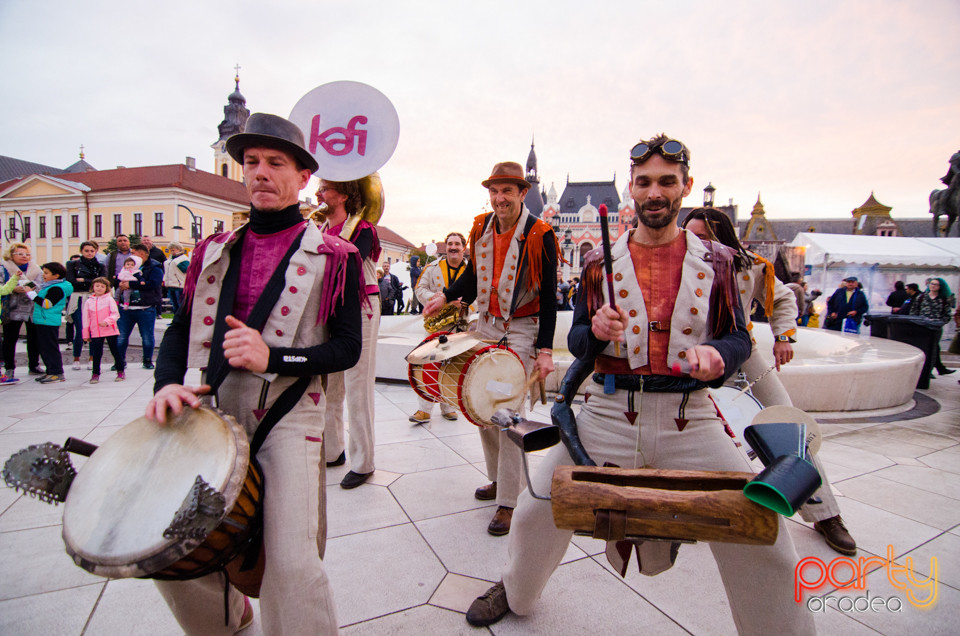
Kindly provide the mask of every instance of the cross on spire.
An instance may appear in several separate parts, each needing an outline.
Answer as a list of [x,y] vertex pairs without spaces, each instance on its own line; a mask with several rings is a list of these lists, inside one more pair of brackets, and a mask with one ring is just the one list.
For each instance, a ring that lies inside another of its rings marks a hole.
[[237,89],[239,89],[239,71],[241,67],[238,63],[235,66],[235,80]]
[[82,143],[80,146],[80,150],[79,157],[82,161],[84,158],[84,147]]

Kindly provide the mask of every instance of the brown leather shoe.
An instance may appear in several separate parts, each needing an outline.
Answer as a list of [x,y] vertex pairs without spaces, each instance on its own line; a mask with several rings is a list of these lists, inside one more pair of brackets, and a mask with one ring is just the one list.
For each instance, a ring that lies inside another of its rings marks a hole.
[[509,533],[512,519],[513,508],[499,506],[487,529],[489,534],[496,536],[502,536]]
[[473,601],[466,614],[466,619],[469,624],[479,627],[487,626],[498,621],[510,611],[503,582],[501,581],[494,585],[483,595]]
[[475,498],[482,501],[494,500],[497,495],[497,482],[493,482],[485,486],[476,489],[475,494]]
[[823,535],[827,545],[839,553],[849,556],[854,556],[857,551],[856,543],[845,527],[839,515],[815,523],[814,528]]

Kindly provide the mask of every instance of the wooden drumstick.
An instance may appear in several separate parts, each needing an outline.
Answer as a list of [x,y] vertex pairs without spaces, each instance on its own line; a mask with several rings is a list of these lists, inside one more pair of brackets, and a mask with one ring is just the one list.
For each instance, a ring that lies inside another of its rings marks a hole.
[[535,404],[536,398],[533,390],[533,386],[540,378],[539,368],[535,368],[526,382],[524,386],[524,395],[529,395],[530,405],[530,409],[532,410]]
[[[616,312],[617,310],[614,294],[612,262],[612,251],[609,233],[608,218],[608,210],[606,204],[601,204],[598,209],[601,225],[601,233],[605,274],[610,308]],[[620,354],[620,343],[615,341],[615,353],[618,358]]]

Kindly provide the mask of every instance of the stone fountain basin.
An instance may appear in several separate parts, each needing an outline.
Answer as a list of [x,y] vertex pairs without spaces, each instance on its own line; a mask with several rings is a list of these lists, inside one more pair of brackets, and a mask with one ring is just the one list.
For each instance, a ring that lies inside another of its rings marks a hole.
[[[849,335],[821,329],[798,328],[794,360],[780,369],[779,376],[796,407],[809,412],[858,412],[909,406],[925,359],[921,349],[895,341],[858,335]],[[407,382],[408,366],[403,358],[425,338],[421,316],[383,316],[381,321],[376,362],[377,379]],[[573,359],[566,346],[566,337],[572,322],[573,312],[559,312],[557,322],[557,334],[554,340],[554,354],[557,370],[546,379],[547,391],[556,391],[563,374]],[[767,324],[757,323],[754,330],[758,351],[768,365],[772,364],[773,337]]]

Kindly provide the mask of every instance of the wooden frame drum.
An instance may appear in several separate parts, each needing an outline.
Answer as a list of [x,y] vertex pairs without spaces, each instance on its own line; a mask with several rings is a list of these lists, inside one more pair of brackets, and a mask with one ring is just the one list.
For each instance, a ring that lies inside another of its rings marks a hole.
[[[207,407],[186,410],[163,427],[142,417],[121,428],[93,453],[78,473],[66,498],[63,519],[63,537],[67,552],[79,566],[97,575],[115,578],[144,577],[180,580],[195,578],[222,568],[260,537],[263,479],[256,462],[249,462],[249,444],[245,430],[232,417]],[[192,490],[198,476],[222,495],[225,506],[212,532],[176,538],[163,536]]]

